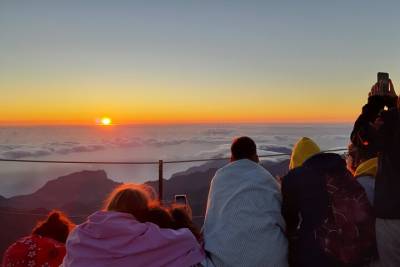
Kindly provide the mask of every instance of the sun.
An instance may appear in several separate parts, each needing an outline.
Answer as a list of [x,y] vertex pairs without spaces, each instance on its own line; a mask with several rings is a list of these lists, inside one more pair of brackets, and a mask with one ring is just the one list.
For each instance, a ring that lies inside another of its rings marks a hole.
[[112,124],[112,120],[108,117],[105,117],[101,118],[101,125],[103,125],[107,126]]

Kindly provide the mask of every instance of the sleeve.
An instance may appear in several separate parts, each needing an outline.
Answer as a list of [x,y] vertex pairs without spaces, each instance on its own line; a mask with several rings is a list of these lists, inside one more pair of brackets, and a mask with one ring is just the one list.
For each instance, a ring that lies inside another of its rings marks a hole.
[[298,212],[299,214],[299,209],[297,203],[297,199],[293,184],[294,179],[293,178],[293,172],[288,172],[290,173],[283,177],[281,191],[282,189],[282,214],[285,220],[286,224],[287,233],[289,237],[293,235],[296,231],[299,221]]
[[357,119],[354,125],[351,135],[351,141],[355,146],[360,147],[370,146],[374,149],[379,150],[382,146],[383,141],[380,137],[379,128],[374,127],[373,124],[380,115],[386,105],[389,109],[396,106],[396,98],[391,97],[375,96],[369,96],[367,104],[363,106],[361,115]]

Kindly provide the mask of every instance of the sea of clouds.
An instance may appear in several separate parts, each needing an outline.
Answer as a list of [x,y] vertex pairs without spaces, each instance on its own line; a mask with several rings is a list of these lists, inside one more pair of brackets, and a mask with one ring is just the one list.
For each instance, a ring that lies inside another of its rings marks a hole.
[[[7,159],[79,160],[90,161],[142,161],[204,159],[223,157],[229,157],[231,140],[235,137],[245,135],[252,137],[257,142],[259,155],[267,155],[283,153],[290,154],[293,146],[298,139],[303,136],[311,137],[324,149],[331,149],[347,146],[351,125],[225,125],[217,126],[197,125],[193,126],[155,127],[157,126],[129,127],[120,126],[111,131],[105,131],[100,129],[79,127],[60,128],[56,127],[38,128],[34,127],[28,128],[0,128],[0,158]],[[68,173],[85,169],[105,169],[111,178],[118,181],[141,182],[156,179],[157,166],[80,165],[34,164],[14,164],[1,162],[0,177],[2,184],[0,195],[9,196],[24,193],[29,193],[43,185],[46,181]],[[201,165],[201,162],[191,164],[171,164],[165,167],[165,178],[171,177],[175,173],[184,171],[191,167]],[[282,157],[264,158],[264,160],[279,161]]]

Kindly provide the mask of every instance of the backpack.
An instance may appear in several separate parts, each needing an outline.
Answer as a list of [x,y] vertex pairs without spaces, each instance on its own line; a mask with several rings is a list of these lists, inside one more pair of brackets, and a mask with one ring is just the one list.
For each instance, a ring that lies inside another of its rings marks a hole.
[[340,177],[329,175],[326,177],[329,199],[328,216],[320,226],[315,231],[315,237],[317,242],[326,255],[343,265],[356,265],[363,264],[370,261],[375,251],[375,221],[372,210],[364,190],[353,178],[351,174],[346,172]]

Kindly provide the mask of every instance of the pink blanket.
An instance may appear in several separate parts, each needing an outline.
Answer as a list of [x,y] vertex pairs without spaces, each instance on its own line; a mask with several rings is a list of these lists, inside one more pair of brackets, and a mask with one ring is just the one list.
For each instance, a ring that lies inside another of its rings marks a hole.
[[188,229],[173,230],[169,229],[161,229],[153,223],[139,223],[131,214],[109,211],[100,211],[91,215],[86,222],[76,227],[74,231],[69,235],[66,245],[67,253],[61,266],[66,267],[99,267],[112,266],[116,267],[123,266],[144,266],[148,267],[157,266],[190,266],[199,263],[204,259],[204,255],[203,251],[193,235]]

